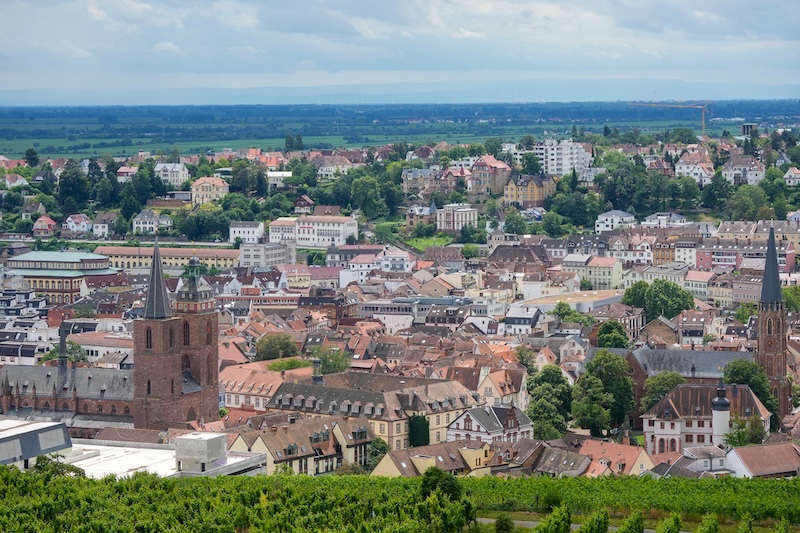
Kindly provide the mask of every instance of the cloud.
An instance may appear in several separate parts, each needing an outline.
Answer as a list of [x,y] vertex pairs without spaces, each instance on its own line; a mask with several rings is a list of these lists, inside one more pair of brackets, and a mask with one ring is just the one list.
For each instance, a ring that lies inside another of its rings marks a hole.
[[216,15],[220,18],[220,22],[224,25],[236,29],[249,29],[256,28],[259,24],[259,18],[258,9],[255,5],[250,5],[230,0],[222,0],[213,3],[212,8]]
[[152,51],[156,53],[161,55],[174,56],[179,56],[184,55],[183,50],[179,46],[174,43],[170,41],[164,41],[156,43],[152,48]]

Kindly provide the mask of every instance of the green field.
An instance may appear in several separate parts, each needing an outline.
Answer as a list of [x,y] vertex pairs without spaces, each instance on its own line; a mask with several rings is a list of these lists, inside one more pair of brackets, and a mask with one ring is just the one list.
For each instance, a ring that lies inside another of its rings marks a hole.
[[453,242],[454,239],[450,236],[438,235],[439,236],[425,237],[415,237],[403,239],[404,243],[420,251],[425,251],[428,247],[445,246]]

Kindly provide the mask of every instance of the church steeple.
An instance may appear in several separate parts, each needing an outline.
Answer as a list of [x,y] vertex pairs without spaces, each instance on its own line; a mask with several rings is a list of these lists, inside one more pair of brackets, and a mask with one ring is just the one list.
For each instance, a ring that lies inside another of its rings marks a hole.
[[777,309],[780,305],[782,301],[781,288],[778,270],[777,254],[773,227],[771,227],[768,240],[764,274],[762,280],[761,305],[762,309]]
[[163,274],[159,248],[157,240],[154,245],[149,284],[144,311],[143,318],[148,319],[162,319],[169,318],[171,314],[169,298],[166,287]]

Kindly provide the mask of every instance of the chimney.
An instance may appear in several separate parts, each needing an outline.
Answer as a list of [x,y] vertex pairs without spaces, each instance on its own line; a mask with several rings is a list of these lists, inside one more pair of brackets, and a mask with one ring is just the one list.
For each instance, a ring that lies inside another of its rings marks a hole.
[[282,429],[284,433],[288,433],[288,426],[283,424]]
[[272,425],[270,429],[270,430],[272,433],[276,433],[278,428],[277,429],[277,425]]

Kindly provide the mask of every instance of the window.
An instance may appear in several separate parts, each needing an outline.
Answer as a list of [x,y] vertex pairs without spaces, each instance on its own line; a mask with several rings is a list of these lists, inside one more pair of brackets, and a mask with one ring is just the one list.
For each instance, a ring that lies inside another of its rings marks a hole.
[[688,428],[692,427],[692,420],[687,420],[686,423],[686,427]]
[[150,395],[151,393],[151,383],[149,379],[147,382],[147,394]]
[[686,435],[686,442],[688,443],[692,443],[693,441],[693,435],[689,434],[690,435]]
[[704,426],[704,421],[700,420],[697,423],[697,427],[699,428],[703,428]]
[[146,349],[152,349],[152,332],[151,328],[148,327],[146,330]]
[[190,343],[190,328],[188,322],[184,322],[183,327],[183,335],[184,339],[183,341],[184,345],[189,345]]
[[704,443],[705,441],[705,436],[703,435],[698,435],[697,438],[697,442],[700,443]]
[[664,429],[665,428],[665,424],[662,420],[662,422],[660,422],[660,429]]
[[670,429],[675,429],[675,424],[676,423],[672,422],[670,424]]
[[651,419],[650,419],[648,423],[649,427],[654,427],[655,421]]
[[169,346],[170,348],[174,346],[174,330],[175,329],[171,328],[169,330]]

